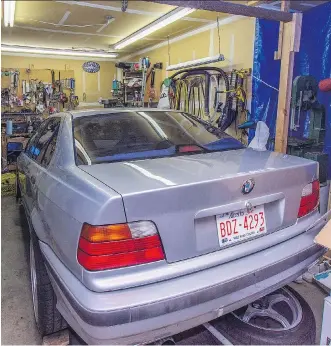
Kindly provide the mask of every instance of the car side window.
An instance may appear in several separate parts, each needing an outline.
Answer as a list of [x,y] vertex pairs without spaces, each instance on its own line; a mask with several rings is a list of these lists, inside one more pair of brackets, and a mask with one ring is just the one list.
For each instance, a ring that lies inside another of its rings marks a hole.
[[50,118],[48,122],[44,128],[35,144],[34,152],[33,153],[32,158],[41,164],[44,156],[49,146],[53,139],[54,138],[52,137],[57,135],[61,120],[60,118],[57,118],[53,117],[55,118]]
[[45,153],[41,160],[41,164],[44,166],[48,166],[52,158],[55,151],[57,139],[59,126],[58,127],[58,128],[54,133],[45,151]]

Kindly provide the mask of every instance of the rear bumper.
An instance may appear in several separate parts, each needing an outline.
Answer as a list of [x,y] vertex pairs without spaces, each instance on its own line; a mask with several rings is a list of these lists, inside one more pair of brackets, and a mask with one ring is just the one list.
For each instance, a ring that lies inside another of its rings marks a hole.
[[147,342],[175,334],[211,320],[236,309],[292,281],[305,271],[308,266],[321,256],[325,250],[318,246],[313,244],[313,238],[323,226],[319,224],[308,231],[272,247],[245,257],[211,268],[185,276],[134,288],[102,293],[90,291],[67,270],[61,272],[61,278],[55,270],[61,263],[46,244],[41,243],[41,248],[47,260],[47,265],[58,300],[57,307],[74,330],[89,344],[130,344]]

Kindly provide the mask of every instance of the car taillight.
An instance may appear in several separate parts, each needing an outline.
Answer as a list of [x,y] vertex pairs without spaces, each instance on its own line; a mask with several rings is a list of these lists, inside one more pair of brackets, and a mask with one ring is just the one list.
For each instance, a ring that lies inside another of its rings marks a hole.
[[79,242],[77,254],[78,262],[86,269],[90,271],[95,271],[125,267],[148,263],[165,259],[160,238],[155,225],[151,222],[147,221],[141,221],[132,223],[101,226],[93,226],[86,223],[83,225]]
[[308,214],[317,208],[319,203],[319,193],[320,187],[319,182],[320,181],[316,180],[311,183],[305,186],[302,192],[302,195],[298,214],[298,218],[302,217]]
[[200,147],[196,145],[179,145],[177,149],[179,153],[188,153],[203,152],[203,149]]

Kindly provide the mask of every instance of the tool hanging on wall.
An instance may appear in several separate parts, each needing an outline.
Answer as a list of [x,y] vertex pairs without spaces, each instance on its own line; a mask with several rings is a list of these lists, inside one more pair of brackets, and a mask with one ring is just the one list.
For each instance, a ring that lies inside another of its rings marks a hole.
[[18,78],[19,72],[14,72],[10,74],[10,80],[11,88],[16,89],[18,85]]
[[55,71],[53,70],[51,70],[51,77],[52,85],[54,89],[56,88],[55,83]]
[[[31,69],[27,69],[23,72],[28,74],[28,80],[22,80],[20,85],[19,74],[19,70],[2,71],[2,77],[9,77],[8,82],[9,86],[8,93],[2,92],[2,105],[12,108],[17,107],[25,107],[37,113],[41,113],[45,114],[50,106],[57,110],[60,110],[60,103],[64,107],[66,103],[72,110],[78,103],[78,97],[74,95],[75,85],[75,79],[71,78],[55,80],[55,71],[50,69],[51,75],[52,83],[43,82],[42,80],[30,78]],[[70,89],[70,96],[63,92],[64,89]],[[17,94],[20,94],[17,89],[19,85],[22,96],[18,98]],[[59,70],[59,78],[61,78],[61,73]]]
[[248,121],[247,112],[247,99],[244,84],[246,82],[247,78],[251,73],[251,69],[245,69],[237,70],[235,69],[231,71],[229,80],[230,88],[227,92],[229,93],[229,107],[227,116],[227,120],[221,117],[219,121],[219,127],[226,127],[227,125],[222,122],[237,122],[237,118],[243,113],[245,114],[245,122],[237,126],[241,129],[247,125],[247,119]]
[[122,12],[126,12],[128,5],[128,0],[122,0],[122,3],[121,8]]
[[26,80],[22,80],[22,94],[25,95],[26,93]]
[[59,75],[58,82],[58,89],[59,87],[58,91],[61,92],[61,80],[60,75],[61,75],[59,70],[59,74],[58,77]]
[[[222,69],[214,67],[201,67],[199,68],[185,69],[177,72],[168,79],[163,82],[158,108],[166,108],[167,104],[178,110],[188,111],[200,118],[211,123],[211,119],[216,117],[215,116],[213,108],[214,105],[211,101],[210,93],[214,90],[211,86],[211,79],[217,80],[217,85],[220,85],[220,81],[224,82],[222,86],[225,91],[229,90],[229,81],[226,73]],[[218,110],[226,114],[228,107],[228,94],[224,94],[224,99],[218,106]],[[221,110],[221,103],[223,106]]]
[[150,81],[150,86],[148,94],[148,107],[151,107],[153,101],[156,97],[155,82],[155,70],[153,67],[150,74],[151,83]]

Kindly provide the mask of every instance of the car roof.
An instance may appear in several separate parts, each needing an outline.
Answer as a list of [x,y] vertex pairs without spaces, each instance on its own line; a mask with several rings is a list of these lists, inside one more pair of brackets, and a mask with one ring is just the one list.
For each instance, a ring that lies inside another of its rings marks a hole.
[[149,111],[147,112],[156,111],[167,111],[178,112],[178,111],[171,109],[165,110],[167,109],[147,108],[126,108],[120,107],[122,108],[102,108],[83,110],[77,110],[68,112],[73,116],[71,117],[75,118],[87,116],[98,115],[114,113],[120,113],[135,112],[139,111],[144,112]]

